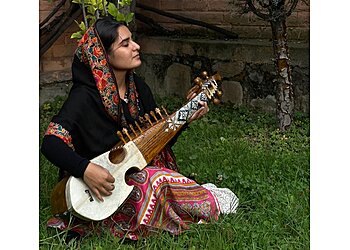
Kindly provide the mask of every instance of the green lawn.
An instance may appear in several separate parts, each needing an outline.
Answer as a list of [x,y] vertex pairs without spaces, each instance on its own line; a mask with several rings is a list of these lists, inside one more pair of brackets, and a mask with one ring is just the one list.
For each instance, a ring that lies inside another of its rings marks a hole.
[[[310,176],[310,141],[309,118],[306,114],[296,113],[293,125],[289,131],[283,134],[276,127],[277,122],[274,115],[226,105],[210,106],[210,112],[202,119],[194,122],[181,135],[173,148],[182,173],[193,178],[200,184],[210,182],[215,184],[219,187],[227,187],[234,191],[240,199],[240,203],[237,214],[221,216],[218,222],[204,225],[193,225],[190,230],[177,237],[164,232],[145,240],[132,243],[113,238],[106,231],[98,236],[85,237],[82,242],[71,241],[68,246],[64,243],[65,233],[59,233],[45,227],[46,221],[50,216],[50,193],[57,179],[57,168],[53,166],[40,154],[40,224],[39,232],[40,249],[192,249],[310,249],[310,208],[309,204],[310,194],[309,184]],[[62,103],[63,98],[57,98],[54,102],[44,104],[40,111],[40,136],[42,136],[52,115],[56,113]],[[160,99],[157,101],[172,111],[181,106],[182,102],[178,99]]]

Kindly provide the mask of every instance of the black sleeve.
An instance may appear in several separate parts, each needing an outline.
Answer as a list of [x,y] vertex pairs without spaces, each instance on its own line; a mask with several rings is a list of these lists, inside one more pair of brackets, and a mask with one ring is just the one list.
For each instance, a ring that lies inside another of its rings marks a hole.
[[44,156],[52,163],[59,168],[68,172],[75,177],[79,178],[83,176],[86,169],[90,161],[87,159],[80,156],[75,152],[65,143],[59,138],[53,135],[45,135],[41,147],[41,151]]

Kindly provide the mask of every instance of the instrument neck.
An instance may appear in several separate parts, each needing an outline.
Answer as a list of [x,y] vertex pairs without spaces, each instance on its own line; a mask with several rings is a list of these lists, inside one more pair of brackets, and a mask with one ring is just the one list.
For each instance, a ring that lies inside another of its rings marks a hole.
[[194,112],[196,112],[201,106],[199,103],[199,101],[209,102],[207,96],[202,90],[198,95],[188,102],[181,108],[169,116],[159,121],[151,127],[145,131],[139,136],[133,140],[136,145],[144,157],[147,163],[151,162],[152,160],[165,146],[181,129],[185,123],[189,121]]

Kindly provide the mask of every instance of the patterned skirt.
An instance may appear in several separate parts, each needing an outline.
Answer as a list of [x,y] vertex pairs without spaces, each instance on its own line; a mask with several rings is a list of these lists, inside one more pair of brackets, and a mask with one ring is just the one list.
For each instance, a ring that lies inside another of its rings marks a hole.
[[198,223],[213,220],[217,220],[220,213],[220,207],[217,198],[212,192],[188,178],[173,170],[163,167],[148,166],[141,171],[128,176],[127,183],[134,186],[133,190],[125,201],[114,214],[100,222],[89,222],[83,221],[75,217],[69,216],[57,216],[49,219],[47,226],[64,230],[70,230],[79,233],[82,237],[97,229],[106,228],[115,236],[120,238],[125,237],[134,240],[147,236],[156,232],[165,230],[175,235],[180,234],[183,230],[188,229],[190,223]]

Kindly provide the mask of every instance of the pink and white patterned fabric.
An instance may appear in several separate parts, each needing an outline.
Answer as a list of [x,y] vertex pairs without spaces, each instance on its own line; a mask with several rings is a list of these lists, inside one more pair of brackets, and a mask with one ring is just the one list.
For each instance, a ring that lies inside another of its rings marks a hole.
[[115,236],[120,238],[125,237],[134,240],[138,239],[160,231],[167,231],[175,235],[179,234],[184,230],[189,228],[189,224],[213,220],[217,220],[220,213],[219,205],[215,196],[209,191],[194,181],[172,170],[163,167],[149,166],[139,172],[129,175],[127,182],[130,185],[134,185],[134,189],[130,195],[114,214],[100,222],[89,222],[83,221],[75,217],[69,225],[69,216],[65,217],[53,217],[48,222],[48,226],[63,230],[68,229],[77,232],[82,236],[86,235],[93,230],[96,232],[103,228],[107,228]]

